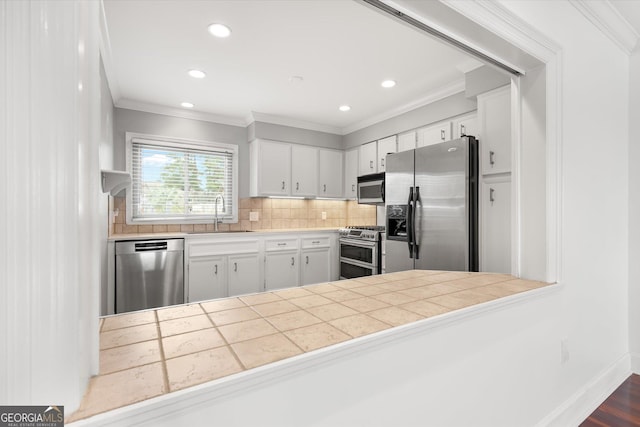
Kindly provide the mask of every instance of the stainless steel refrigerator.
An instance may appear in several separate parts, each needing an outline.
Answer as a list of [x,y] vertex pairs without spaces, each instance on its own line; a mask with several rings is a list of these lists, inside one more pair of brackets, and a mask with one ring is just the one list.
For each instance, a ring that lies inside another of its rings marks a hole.
[[478,145],[476,139],[470,136],[408,151],[388,155],[386,161],[386,174],[385,178],[386,194],[385,205],[387,234],[386,249],[386,272],[420,269],[460,271],[478,271]]

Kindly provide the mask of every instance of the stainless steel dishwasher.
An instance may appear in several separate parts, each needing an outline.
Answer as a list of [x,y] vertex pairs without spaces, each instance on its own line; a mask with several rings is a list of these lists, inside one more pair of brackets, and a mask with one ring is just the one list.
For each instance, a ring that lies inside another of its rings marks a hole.
[[116,268],[115,293],[115,313],[120,313],[150,308],[159,307],[184,303],[184,239],[164,239],[162,240],[124,241],[115,242]]

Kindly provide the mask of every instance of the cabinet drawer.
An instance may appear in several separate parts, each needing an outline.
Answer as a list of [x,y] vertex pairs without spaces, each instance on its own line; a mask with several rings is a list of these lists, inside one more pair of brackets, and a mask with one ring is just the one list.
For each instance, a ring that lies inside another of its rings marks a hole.
[[302,248],[305,249],[311,248],[330,247],[330,238],[327,236],[322,236],[320,237],[308,237],[302,238]]
[[285,238],[281,239],[265,240],[265,247],[266,251],[290,250],[294,250],[298,248],[298,238]]
[[234,253],[257,253],[259,250],[258,240],[252,240],[226,240],[203,242],[193,242],[188,244],[190,257],[197,256],[220,255]]

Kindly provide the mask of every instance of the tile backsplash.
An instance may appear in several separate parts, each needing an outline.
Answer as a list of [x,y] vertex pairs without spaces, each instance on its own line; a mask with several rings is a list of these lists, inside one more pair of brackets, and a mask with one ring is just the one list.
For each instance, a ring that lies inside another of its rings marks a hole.
[[[270,198],[244,198],[239,200],[238,223],[234,224],[219,224],[219,231],[232,231],[278,229],[289,229],[327,227],[341,227],[347,225],[376,225],[376,207],[369,205],[360,205],[355,201],[327,200],[274,199]],[[152,233],[181,232],[213,231],[213,221],[201,224],[137,225],[126,225],[126,198],[116,196],[113,200],[112,212],[117,210],[118,214],[109,228],[111,234]],[[251,212],[257,212],[259,221],[249,221]],[[322,219],[325,212],[326,219]]]

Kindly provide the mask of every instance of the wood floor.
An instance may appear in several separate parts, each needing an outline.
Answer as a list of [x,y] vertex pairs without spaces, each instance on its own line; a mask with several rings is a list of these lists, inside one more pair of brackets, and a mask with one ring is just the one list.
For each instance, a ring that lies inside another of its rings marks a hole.
[[581,427],[615,427],[640,426],[640,376],[634,374],[622,383],[581,425]]

